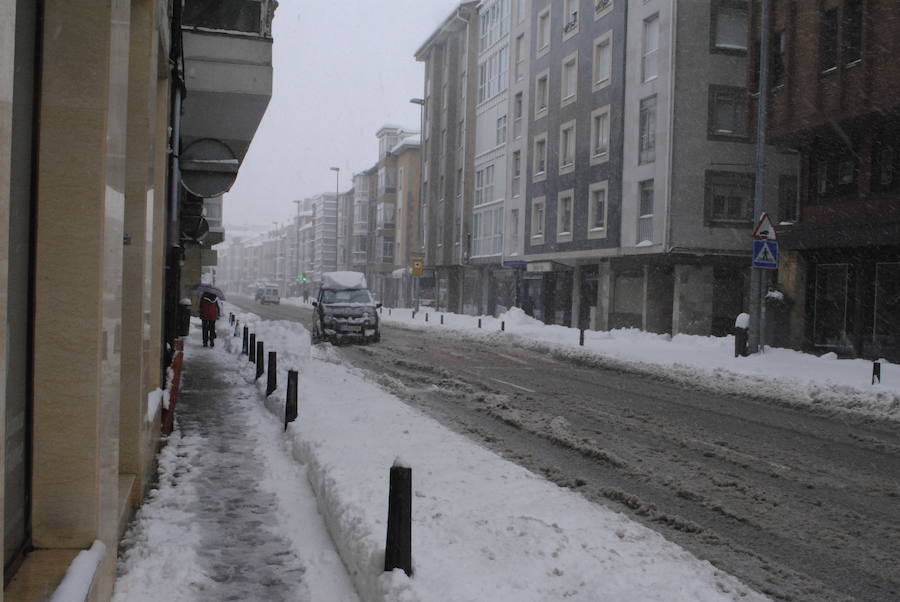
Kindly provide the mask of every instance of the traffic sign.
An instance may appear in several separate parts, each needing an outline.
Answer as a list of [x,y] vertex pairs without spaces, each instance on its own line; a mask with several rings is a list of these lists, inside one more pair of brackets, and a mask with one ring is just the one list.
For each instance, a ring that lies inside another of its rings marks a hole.
[[759,240],[759,239],[776,240],[776,235],[774,226],[767,212],[763,212],[752,233],[752,238]]
[[764,269],[778,269],[778,243],[773,240],[763,240],[753,240],[753,256],[752,267]]

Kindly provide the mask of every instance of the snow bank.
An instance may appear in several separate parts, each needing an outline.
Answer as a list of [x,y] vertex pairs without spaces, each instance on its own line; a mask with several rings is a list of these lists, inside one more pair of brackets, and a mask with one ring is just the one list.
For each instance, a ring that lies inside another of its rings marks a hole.
[[97,568],[106,552],[106,546],[100,540],[95,540],[90,549],[80,551],[73,560],[61,582],[51,597],[49,602],[80,602],[87,598]]
[[[251,314],[238,314],[270,349],[278,351],[280,375],[288,368],[299,368],[299,417],[284,433],[296,459],[305,464],[324,519],[361,598],[368,601],[436,602],[477,601],[518,602],[622,600],[663,601],[764,600],[760,595],[649,529],[503,459],[461,435],[450,431],[373,384],[357,371],[343,365],[331,346],[310,347],[308,335],[296,322],[263,322]],[[411,466],[413,482],[413,578],[400,571],[383,572],[390,467],[395,464]],[[283,417],[286,382],[266,399],[264,378],[256,382],[260,400],[276,417]],[[233,356],[234,368],[252,383],[252,366],[240,352],[239,338],[224,347]]]

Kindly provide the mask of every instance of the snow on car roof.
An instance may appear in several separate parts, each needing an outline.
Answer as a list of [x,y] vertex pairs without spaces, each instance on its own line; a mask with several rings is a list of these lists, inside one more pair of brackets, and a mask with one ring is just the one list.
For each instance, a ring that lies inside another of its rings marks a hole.
[[336,290],[355,289],[364,289],[368,287],[363,273],[352,271],[338,271],[336,272],[326,272],[322,274],[322,283],[321,287],[324,289]]

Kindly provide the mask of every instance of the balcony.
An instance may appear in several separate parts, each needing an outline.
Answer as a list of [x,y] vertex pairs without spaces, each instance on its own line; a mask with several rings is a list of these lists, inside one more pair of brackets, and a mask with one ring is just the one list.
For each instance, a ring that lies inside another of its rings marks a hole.
[[272,52],[271,21],[276,3],[272,0],[185,0],[182,28],[186,93],[183,104],[182,141],[183,149],[199,139],[216,139],[226,144],[237,160],[236,170],[246,153],[269,102],[272,92]]

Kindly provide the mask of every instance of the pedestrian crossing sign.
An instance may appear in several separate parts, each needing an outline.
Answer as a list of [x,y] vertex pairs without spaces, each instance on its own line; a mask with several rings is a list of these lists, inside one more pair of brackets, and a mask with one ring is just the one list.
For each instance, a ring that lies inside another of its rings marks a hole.
[[763,240],[753,240],[753,256],[752,265],[755,268],[768,269],[777,269],[778,265],[778,243],[773,240]]

